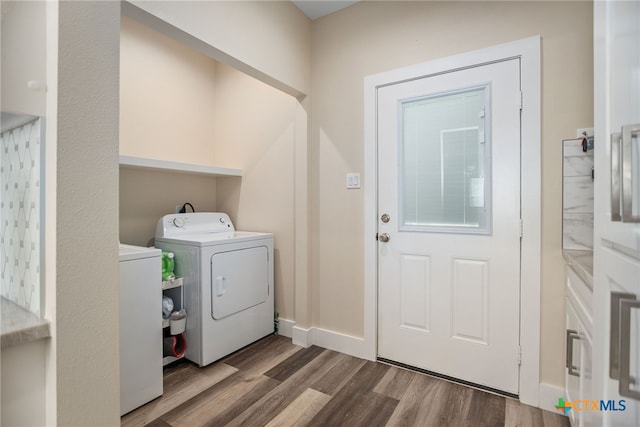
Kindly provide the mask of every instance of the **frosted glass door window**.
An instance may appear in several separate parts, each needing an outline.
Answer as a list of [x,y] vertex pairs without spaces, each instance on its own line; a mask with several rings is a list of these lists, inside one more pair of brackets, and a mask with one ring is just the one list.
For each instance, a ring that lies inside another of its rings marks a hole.
[[401,229],[419,231],[490,234],[490,145],[488,124],[489,120],[489,85],[403,101],[400,106],[401,121],[400,138],[400,158],[402,163],[399,172],[399,206],[402,218]]

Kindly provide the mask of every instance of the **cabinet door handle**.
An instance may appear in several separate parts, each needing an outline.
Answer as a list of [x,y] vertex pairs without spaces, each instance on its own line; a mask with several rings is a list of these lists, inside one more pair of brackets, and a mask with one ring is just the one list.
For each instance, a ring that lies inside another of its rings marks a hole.
[[573,343],[575,339],[581,339],[581,338],[577,331],[569,329],[566,332],[566,367],[568,370],[568,374],[579,377],[579,367],[575,367],[573,364]]
[[[634,180],[633,171],[633,167],[640,167],[640,164],[634,164],[633,157],[633,149],[632,142],[635,136],[637,141],[640,137],[640,124],[628,125],[622,127],[621,138],[621,156],[622,162],[621,169],[622,185],[621,189],[622,205],[622,222],[640,222],[640,214],[634,216],[633,209],[633,202],[634,190],[633,186]],[[636,148],[640,151],[640,145]],[[636,202],[640,203],[640,199]],[[640,171],[635,172],[640,174]]]
[[611,173],[610,191],[611,203],[611,221],[621,221],[620,197],[621,193],[621,180],[620,176],[621,172],[620,166],[621,160],[620,161],[621,153],[621,133],[612,133],[610,141],[611,167],[610,173]]
[[626,299],[620,301],[620,327],[621,331],[620,338],[620,364],[619,369],[620,373],[619,386],[619,394],[636,400],[640,400],[640,391],[632,390],[630,385],[637,384],[636,379],[630,375],[631,343],[631,310],[640,308],[640,301]]
[[610,301],[610,339],[609,360],[610,364],[609,369],[609,375],[611,379],[618,380],[620,379],[620,358],[621,336],[621,324],[620,309],[621,301],[626,300],[635,300],[636,298],[635,294],[619,292],[611,292]]

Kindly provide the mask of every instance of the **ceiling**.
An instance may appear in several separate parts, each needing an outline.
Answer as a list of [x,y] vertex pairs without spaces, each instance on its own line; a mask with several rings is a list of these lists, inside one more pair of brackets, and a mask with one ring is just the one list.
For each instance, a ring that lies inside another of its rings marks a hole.
[[307,16],[312,20],[319,18],[355,4],[359,0],[351,1],[321,0],[291,0]]

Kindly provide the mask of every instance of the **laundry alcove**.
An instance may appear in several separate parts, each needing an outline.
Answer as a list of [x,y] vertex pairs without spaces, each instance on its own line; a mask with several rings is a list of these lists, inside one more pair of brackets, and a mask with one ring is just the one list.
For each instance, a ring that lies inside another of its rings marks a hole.
[[190,202],[198,212],[217,211],[228,213],[237,228],[275,233],[275,258],[276,308],[285,318],[293,318],[294,232],[294,188],[296,129],[296,117],[300,104],[296,98],[180,42],[161,31],[127,15],[132,5],[124,8],[121,22],[120,85],[120,242],[140,246],[152,245],[156,223],[162,215],[174,213],[177,206]]

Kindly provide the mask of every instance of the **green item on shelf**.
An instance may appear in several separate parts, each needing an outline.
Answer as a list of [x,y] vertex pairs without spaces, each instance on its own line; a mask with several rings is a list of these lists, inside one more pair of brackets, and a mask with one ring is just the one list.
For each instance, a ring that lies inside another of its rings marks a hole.
[[174,253],[170,252],[162,252],[162,281],[175,280],[174,267]]
[[274,313],[274,335],[278,335],[279,333],[279,314],[276,310]]

